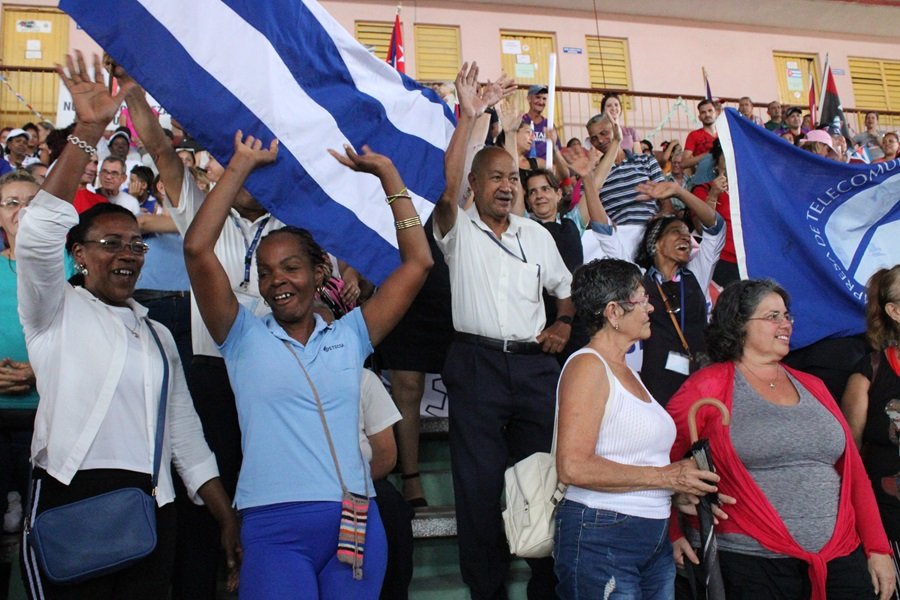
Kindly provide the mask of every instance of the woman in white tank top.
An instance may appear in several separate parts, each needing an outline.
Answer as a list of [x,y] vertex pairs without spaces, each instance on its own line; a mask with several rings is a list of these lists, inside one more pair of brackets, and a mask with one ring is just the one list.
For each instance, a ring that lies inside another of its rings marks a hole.
[[641,273],[633,263],[614,259],[595,260],[576,271],[571,292],[578,311],[593,333],[589,343],[566,362],[558,387],[558,428],[557,467],[560,480],[569,486],[558,510],[554,553],[560,598],[634,598],[667,600],[673,598],[675,569],[667,528],[673,493],[700,495],[717,490],[706,481],[718,481],[716,474],[696,469],[692,461],[669,462],[669,453],[676,436],[674,423],[625,363],[625,355],[634,344],[650,336],[650,314],[653,310],[641,282]]

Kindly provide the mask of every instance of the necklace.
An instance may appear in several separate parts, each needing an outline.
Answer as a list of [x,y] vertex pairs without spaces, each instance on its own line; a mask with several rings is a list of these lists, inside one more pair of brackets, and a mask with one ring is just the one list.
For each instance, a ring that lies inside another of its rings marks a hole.
[[132,336],[136,338],[140,338],[139,330],[140,326],[140,320],[135,316],[131,313],[135,320],[135,324],[134,328],[130,328],[123,317],[122,321],[126,328],[132,335]]
[[779,377],[781,369],[776,366],[777,370],[774,378],[770,382],[758,375],[745,364],[743,363],[739,363],[746,371],[752,375],[757,379],[762,382],[767,384],[770,389],[775,389],[777,381]]

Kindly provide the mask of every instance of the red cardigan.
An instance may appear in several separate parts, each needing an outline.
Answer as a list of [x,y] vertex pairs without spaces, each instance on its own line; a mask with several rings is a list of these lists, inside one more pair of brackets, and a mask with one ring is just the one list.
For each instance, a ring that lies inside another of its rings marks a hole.
[[[721,478],[718,486],[720,491],[737,499],[737,503],[726,508],[729,518],[717,526],[718,531],[748,535],[772,552],[798,558],[809,563],[812,588],[812,600],[825,600],[826,562],[847,555],[857,548],[861,540],[867,556],[873,553],[891,554],[891,550],[881,522],[871,485],[845,419],[822,381],[815,377],[784,366],[786,370],[834,415],[844,430],[846,440],[844,453],[834,466],[841,475],[840,499],[834,533],[819,553],[808,552],[798,545],[775,510],[742,463],[731,442],[729,428],[722,425],[720,412],[711,406],[701,407],[696,416],[698,435],[709,440],[717,472]],[[671,452],[671,461],[683,459],[691,444],[687,419],[690,406],[698,399],[709,397],[720,399],[731,412],[735,367],[732,362],[714,364],[693,374],[670,400],[666,407],[676,423],[677,436]],[[671,532],[673,540],[682,536],[674,517]]]

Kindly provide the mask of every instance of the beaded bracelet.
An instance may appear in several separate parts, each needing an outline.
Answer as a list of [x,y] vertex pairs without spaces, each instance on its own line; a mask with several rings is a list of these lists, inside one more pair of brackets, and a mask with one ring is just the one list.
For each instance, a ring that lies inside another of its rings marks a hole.
[[408,188],[404,187],[401,191],[395,194],[389,195],[385,198],[388,205],[391,205],[396,199],[400,198],[404,198],[411,199]]
[[403,220],[395,221],[395,227],[398,231],[409,228],[417,226],[421,226],[421,221],[418,215]]
[[66,139],[70,143],[74,145],[82,150],[90,156],[92,156],[97,153],[97,149],[78,137],[70,134]]

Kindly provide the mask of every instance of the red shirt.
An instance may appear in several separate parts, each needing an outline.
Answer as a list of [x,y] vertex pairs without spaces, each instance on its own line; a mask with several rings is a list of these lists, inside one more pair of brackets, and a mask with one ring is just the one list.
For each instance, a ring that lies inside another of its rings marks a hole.
[[691,151],[693,156],[697,157],[707,153],[712,149],[713,143],[718,137],[710,134],[701,128],[690,132],[687,136],[684,148],[685,151]]
[[[720,254],[720,260],[725,262],[736,263],[736,256],[732,226],[730,208],[730,199],[727,192],[722,192],[718,198],[716,210],[724,219],[726,226],[726,237],[724,246]],[[707,200],[710,187],[710,183],[704,183],[693,188],[692,193],[702,200]]]
[[77,213],[80,214],[98,204],[108,202],[108,200],[102,196],[86,189],[79,189],[76,193],[73,203]]

